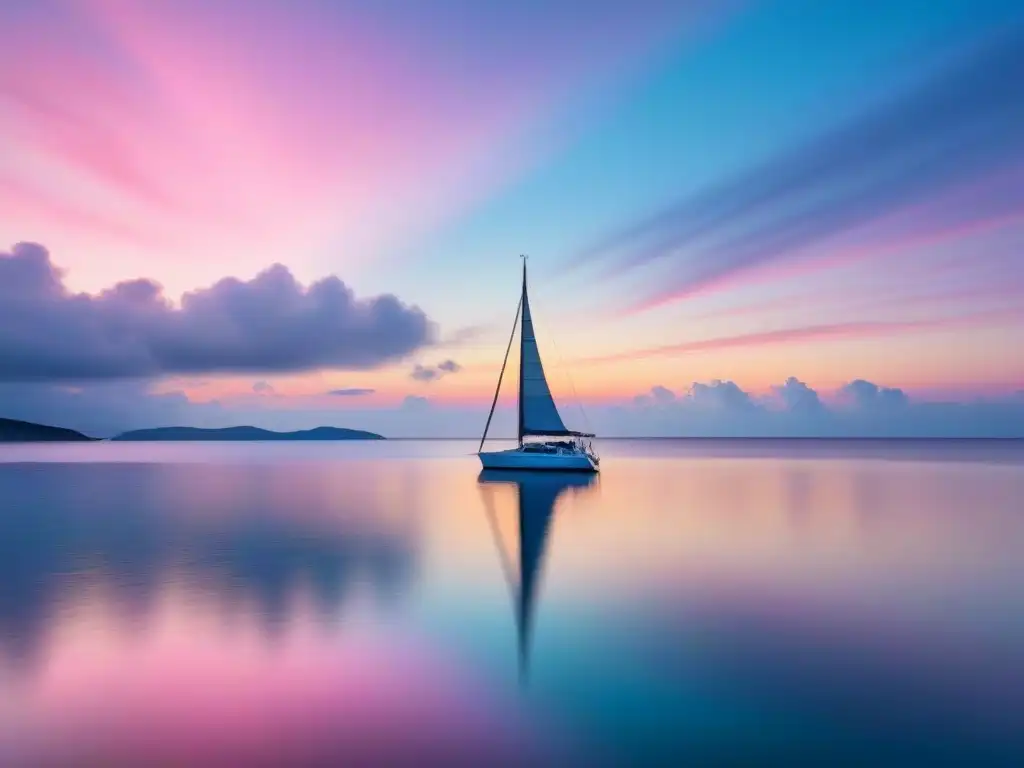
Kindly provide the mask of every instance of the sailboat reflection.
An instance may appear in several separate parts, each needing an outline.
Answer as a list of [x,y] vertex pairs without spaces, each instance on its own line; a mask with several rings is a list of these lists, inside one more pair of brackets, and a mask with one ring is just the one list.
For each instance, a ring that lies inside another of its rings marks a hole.
[[492,497],[484,493],[485,506],[505,576],[513,596],[518,639],[520,681],[525,683],[528,677],[530,643],[533,627],[538,587],[542,573],[543,560],[555,506],[560,496],[567,490],[579,491],[590,488],[596,484],[596,475],[571,472],[539,472],[499,470],[483,470],[477,480],[481,486],[512,486],[517,487],[519,543],[518,579],[499,528]]

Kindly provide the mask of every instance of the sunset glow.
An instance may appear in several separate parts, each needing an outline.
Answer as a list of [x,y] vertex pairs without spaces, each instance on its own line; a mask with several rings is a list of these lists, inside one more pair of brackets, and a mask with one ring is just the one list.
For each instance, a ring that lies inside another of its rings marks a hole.
[[[909,0],[866,11],[857,0],[710,3],[694,0],[541,4],[198,0],[10,0],[0,3],[0,133],[0,323],[0,389],[11,414],[106,433],[137,425],[255,423],[284,428],[327,422],[407,434],[433,434],[446,419],[459,435],[478,433],[495,384],[517,303],[521,252],[527,254],[540,345],[555,396],[596,410],[604,431],[614,432],[612,408],[633,406],[655,386],[683,396],[694,382],[732,381],[753,398],[768,398],[792,376],[829,402],[856,379],[903,391],[912,401],[1019,401],[1024,387],[1024,331],[1024,22],[1019,3]],[[511,363],[499,403],[512,407],[516,369]]]

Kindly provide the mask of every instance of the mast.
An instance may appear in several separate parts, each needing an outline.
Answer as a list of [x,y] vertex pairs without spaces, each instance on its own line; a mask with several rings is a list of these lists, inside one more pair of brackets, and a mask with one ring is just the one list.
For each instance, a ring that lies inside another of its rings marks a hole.
[[[517,438],[519,446],[523,444],[524,416],[524,357],[525,335],[520,328],[520,364],[517,401],[518,399],[518,433]],[[520,305],[522,310],[519,314],[520,318],[520,325],[524,325],[528,305],[526,264],[528,256],[522,255],[523,263],[523,278]]]
[[[517,308],[512,330],[507,347],[488,417],[485,426],[478,451],[482,451],[497,402],[504,373],[506,368],[511,347],[519,323],[525,296],[525,255],[524,258],[524,280],[523,291]],[[520,371],[519,396],[519,443],[522,439],[522,375]],[[521,361],[522,359],[522,345],[521,347]]]

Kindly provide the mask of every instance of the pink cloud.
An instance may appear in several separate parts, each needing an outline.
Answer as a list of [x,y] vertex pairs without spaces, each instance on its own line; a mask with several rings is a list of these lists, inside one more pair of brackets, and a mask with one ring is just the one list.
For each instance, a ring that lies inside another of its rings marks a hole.
[[151,231],[116,216],[96,211],[94,207],[69,201],[63,196],[45,189],[43,185],[30,181],[0,176],[0,205],[7,215],[18,221],[28,235],[48,230],[56,222],[75,233],[85,233],[108,241],[119,241],[135,247],[151,248],[165,243],[160,233]]
[[[96,213],[97,199],[88,186],[67,200],[67,187],[31,157],[41,155],[103,191],[103,216],[183,237],[174,250],[156,256],[195,271],[205,270],[211,251],[250,252],[260,248],[289,247],[299,260],[343,242],[356,250],[407,238],[453,213],[530,162],[544,142],[543,128],[571,89],[615,76],[677,30],[692,13],[687,3],[650,2],[643,8],[572,3],[546,11],[543,25],[529,10],[463,8],[474,17],[473,35],[461,28],[460,14],[442,3],[428,13],[413,4],[400,15],[308,2],[125,2],[121,0],[72,0],[66,5],[76,24],[29,16],[6,41],[0,56],[0,94],[11,103],[13,138],[23,151],[16,182],[28,176],[63,205]],[[40,204],[40,211],[59,229],[76,219]],[[95,229],[95,249],[115,235],[109,227]]]
[[691,352],[698,352],[832,339],[845,339],[868,338],[915,331],[957,327],[984,327],[1002,322],[1024,320],[1024,312],[1019,308],[967,313],[957,316],[922,319],[827,323],[704,339],[633,350],[582,359],[575,362],[589,364],[638,359]]
[[[998,304],[1013,304],[1019,299],[1022,289],[1020,281],[1008,280],[978,284],[977,278],[981,272],[981,265],[975,262],[966,267],[958,262],[945,265],[928,265],[927,270],[929,278],[936,278],[945,273],[949,273],[952,288],[923,280],[890,286],[893,290],[874,288],[861,295],[852,295],[847,284],[803,287],[800,291],[770,299],[748,302],[737,298],[728,306],[703,311],[696,309],[685,317],[703,321],[725,319],[756,318],[761,319],[798,313],[802,316],[813,315],[817,317],[835,315],[838,311],[875,314],[885,310],[916,308],[930,310],[940,317],[959,305],[967,305],[966,308],[985,306],[990,308]],[[955,266],[970,270],[971,275],[964,275],[955,271]]]
[[[12,123],[15,136],[40,152],[68,163],[94,179],[151,204],[168,207],[172,201],[160,184],[143,170],[148,152],[133,136],[137,136],[127,115],[120,113],[126,97],[113,81],[105,81],[99,72],[90,72],[89,62],[47,46],[44,66],[22,73],[13,68],[0,72],[0,93],[16,107],[17,114]],[[73,72],[75,88],[67,88],[59,82]],[[84,101],[83,96],[93,100],[91,104]],[[105,105],[101,111],[97,109],[97,104]]]
[[754,286],[790,282],[798,278],[863,263],[886,262],[927,249],[935,249],[970,239],[1024,226],[1024,213],[1020,208],[1024,195],[1024,168],[1016,165],[977,181],[965,184],[929,200],[900,207],[870,223],[856,228],[824,243],[797,250],[787,256],[744,270],[728,272],[685,289],[660,292],[624,309],[624,314],[632,315],[681,301]]

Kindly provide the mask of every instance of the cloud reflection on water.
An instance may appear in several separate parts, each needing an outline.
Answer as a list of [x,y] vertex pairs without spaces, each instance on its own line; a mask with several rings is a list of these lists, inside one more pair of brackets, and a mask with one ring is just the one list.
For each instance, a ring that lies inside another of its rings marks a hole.
[[176,585],[201,603],[210,603],[226,618],[244,611],[270,640],[284,627],[302,599],[308,598],[321,622],[337,622],[349,593],[364,585],[382,607],[404,598],[416,577],[419,549],[417,522],[413,516],[339,487],[325,487],[314,473],[270,467],[120,464],[94,465],[9,465],[0,472],[0,498],[4,498],[4,514],[0,515],[0,662],[27,673],[45,652],[47,635],[63,610],[76,607],[86,593],[99,593],[126,625],[144,630],[148,616],[170,585]]

